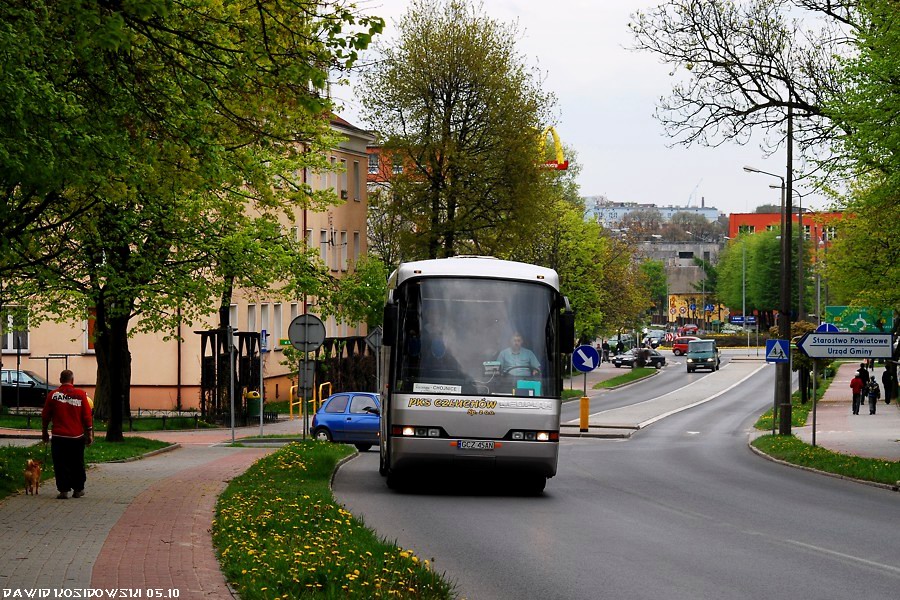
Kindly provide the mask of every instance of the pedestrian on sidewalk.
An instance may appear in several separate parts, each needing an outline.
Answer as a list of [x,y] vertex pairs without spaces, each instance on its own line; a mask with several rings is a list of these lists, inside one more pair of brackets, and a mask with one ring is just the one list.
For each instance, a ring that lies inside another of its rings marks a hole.
[[876,414],[876,406],[877,402],[880,397],[880,389],[878,384],[874,375],[871,378],[867,388],[869,403],[869,414],[872,415]]
[[850,385],[852,392],[852,414],[857,415],[859,414],[860,405],[863,391],[865,384],[858,373],[850,380]]
[[[84,465],[84,447],[93,443],[92,415],[90,405],[85,391],[74,386],[74,373],[66,368],[60,375],[60,386],[48,394],[42,413],[42,439],[44,443],[50,442],[57,487],[59,493],[56,499],[67,499],[69,490],[73,490],[73,498],[83,497],[86,480],[86,473]],[[48,428],[52,423],[53,429],[52,441],[50,438]]]
[[610,346],[608,340],[604,340],[601,345],[601,363],[604,362],[610,363],[610,358],[609,354],[610,352]]
[[888,404],[895,398],[896,394],[897,385],[895,373],[892,373],[891,365],[886,364],[886,367],[882,375],[882,383],[884,387],[884,395],[885,403]]

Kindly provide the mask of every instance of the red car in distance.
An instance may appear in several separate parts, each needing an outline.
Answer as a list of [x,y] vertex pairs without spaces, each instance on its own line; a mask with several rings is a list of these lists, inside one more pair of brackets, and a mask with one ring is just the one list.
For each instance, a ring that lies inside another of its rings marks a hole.
[[680,356],[686,353],[688,348],[688,344],[690,341],[699,340],[699,337],[691,336],[683,336],[681,337],[676,337],[672,344],[672,349],[675,356]]

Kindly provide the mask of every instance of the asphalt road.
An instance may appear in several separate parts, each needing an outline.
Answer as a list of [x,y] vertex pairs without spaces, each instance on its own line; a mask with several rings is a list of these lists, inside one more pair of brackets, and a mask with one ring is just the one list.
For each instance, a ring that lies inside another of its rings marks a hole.
[[[835,598],[896,599],[900,588],[900,529],[897,525],[897,495],[891,492],[781,466],[758,457],[747,448],[747,435],[754,420],[771,402],[774,369],[763,369],[743,384],[709,401],[655,423],[627,440],[563,439],[558,476],[549,481],[543,497],[519,497],[494,479],[470,479],[427,484],[414,494],[389,491],[379,473],[377,452],[365,453],[345,464],[334,477],[335,498],[382,536],[430,561],[456,583],[461,599],[577,598],[682,599]],[[609,404],[639,400],[650,395],[633,386],[603,395]],[[685,383],[704,374],[688,374],[679,366],[640,385],[666,386],[669,375]]]

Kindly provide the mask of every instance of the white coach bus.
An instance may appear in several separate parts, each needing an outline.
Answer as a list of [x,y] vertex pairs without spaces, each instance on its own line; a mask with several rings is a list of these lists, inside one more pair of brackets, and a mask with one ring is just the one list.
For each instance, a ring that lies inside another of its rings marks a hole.
[[487,257],[459,257],[403,263],[391,276],[385,309],[381,387],[383,400],[380,443],[380,471],[392,488],[416,469],[427,469],[430,474],[457,468],[495,469],[511,474],[524,489],[538,494],[557,470],[564,354],[571,352],[574,341],[574,316],[565,297],[560,294],[558,274],[552,269]]

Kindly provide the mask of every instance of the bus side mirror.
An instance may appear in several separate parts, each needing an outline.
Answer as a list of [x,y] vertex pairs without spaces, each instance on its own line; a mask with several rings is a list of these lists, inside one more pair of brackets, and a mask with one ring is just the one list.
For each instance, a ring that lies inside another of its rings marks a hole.
[[386,304],[384,308],[383,323],[382,345],[387,346],[392,346],[397,336],[398,308],[395,304]]
[[560,333],[559,337],[560,343],[560,353],[569,354],[574,350],[575,344],[575,314],[571,311],[565,311],[560,316]]

